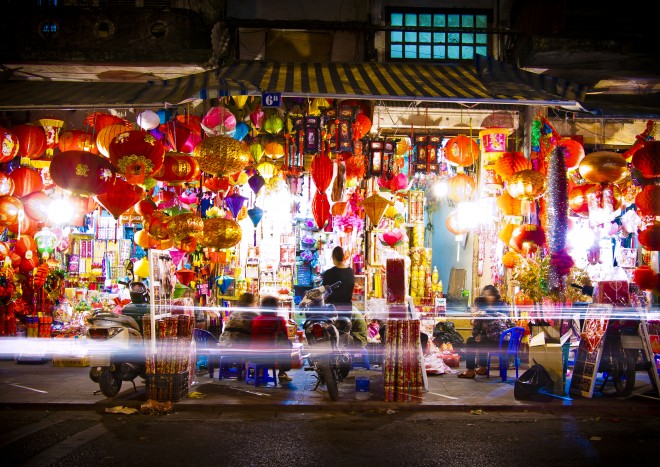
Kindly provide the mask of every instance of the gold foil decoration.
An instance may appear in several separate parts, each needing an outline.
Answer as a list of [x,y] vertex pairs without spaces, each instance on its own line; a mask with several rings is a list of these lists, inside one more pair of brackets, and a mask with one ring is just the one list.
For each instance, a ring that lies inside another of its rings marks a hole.
[[203,139],[194,149],[194,155],[199,162],[200,169],[208,174],[224,174],[228,175],[233,174],[242,170],[249,164],[252,158],[249,148],[246,144],[226,136],[220,135]]
[[242,237],[242,230],[239,224],[232,219],[222,218],[208,218],[203,220],[203,230],[200,242],[205,246],[211,248],[223,249],[232,247],[239,243]]

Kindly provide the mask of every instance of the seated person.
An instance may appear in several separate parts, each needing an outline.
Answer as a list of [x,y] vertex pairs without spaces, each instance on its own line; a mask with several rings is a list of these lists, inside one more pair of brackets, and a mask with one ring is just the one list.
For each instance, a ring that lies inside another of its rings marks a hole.
[[351,314],[350,318],[352,324],[350,334],[353,339],[353,343],[354,347],[358,348],[366,348],[368,342],[367,329],[367,324],[363,314],[358,310],[354,309]]
[[248,293],[243,293],[239,299],[235,308],[230,314],[228,320],[225,324],[222,333],[219,338],[219,346],[225,348],[247,348],[251,340],[252,326],[253,321],[258,315],[256,309],[253,309],[255,300],[254,294]]
[[278,378],[280,382],[289,382],[293,380],[285,373],[291,370],[291,343],[288,338],[286,322],[282,317],[277,314],[278,302],[277,298],[271,296],[262,298],[260,308],[260,315],[255,318],[252,322],[251,343],[251,349],[256,349],[259,351],[267,352],[272,355],[272,360],[278,368]]
[[487,360],[488,352],[499,348],[500,334],[509,327],[509,317],[503,313],[499,293],[494,286],[487,286],[482,290],[482,295],[476,298],[474,302],[475,312],[475,317],[472,321],[472,336],[466,340],[465,349],[466,370],[456,376],[460,378],[474,379],[476,375],[487,375]]

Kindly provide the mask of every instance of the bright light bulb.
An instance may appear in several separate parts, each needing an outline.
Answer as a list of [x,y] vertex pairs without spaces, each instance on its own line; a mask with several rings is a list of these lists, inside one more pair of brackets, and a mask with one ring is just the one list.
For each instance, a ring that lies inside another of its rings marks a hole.
[[595,238],[595,234],[591,228],[584,224],[580,224],[567,232],[567,238],[572,250],[579,251],[586,251],[594,244]]
[[48,218],[51,223],[60,225],[68,223],[73,217],[75,213],[75,207],[68,199],[64,198],[60,198],[54,200],[50,203],[49,208]]
[[447,181],[444,179],[435,183],[433,189],[434,189],[434,193],[437,198],[441,198],[447,195],[449,189]]

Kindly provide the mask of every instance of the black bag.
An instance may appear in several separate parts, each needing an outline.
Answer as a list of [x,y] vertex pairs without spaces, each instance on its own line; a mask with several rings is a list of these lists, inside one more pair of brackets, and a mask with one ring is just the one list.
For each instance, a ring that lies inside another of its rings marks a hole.
[[435,326],[433,332],[433,343],[439,347],[442,343],[450,343],[454,346],[460,345],[464,343],[464,339],[456,330],[453,322],[446,321],[444,322],[438,322]]
[[[552,379],[545,368],[534,360],[534,364],[515,381],[514,388],[514,398],[517,400],[526,400],[540,402],[547,402],[553,399],[552,395],[548,394],[552,392],[554,388],[554,383]],[[539,392],[543,390],[548,393]]]

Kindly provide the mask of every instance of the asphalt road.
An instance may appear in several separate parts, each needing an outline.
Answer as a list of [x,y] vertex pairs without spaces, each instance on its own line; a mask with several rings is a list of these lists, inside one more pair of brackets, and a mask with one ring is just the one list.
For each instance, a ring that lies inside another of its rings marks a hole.
[[306,413],[274,412],[183,412],[166,415],[130,415],[97,413],[90,411],[56,411],[8,410],[0,412],[0,452],[3,465],[56,466],[180,465],[265,466],[407,466],[440,465],[473,466],[524,465],[610,465],[618,462],[627,465],[657,465],[660,427],[656,414],[621,412],[613,413],[451,412],[406,412],[378,411],[345,413],[325,412]]

